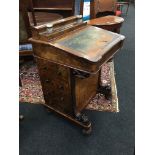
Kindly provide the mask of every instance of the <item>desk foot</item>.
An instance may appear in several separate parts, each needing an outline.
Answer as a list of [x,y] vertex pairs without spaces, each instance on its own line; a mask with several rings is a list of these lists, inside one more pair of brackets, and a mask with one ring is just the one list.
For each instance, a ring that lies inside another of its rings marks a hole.
[[90,123],[90,121],[89,121],[87,116],[85,114],[77,113],[76,116],[77,121],[78,121],[84,124],[85,125],[89,125]]
[[91,127],[87,129],[82,129],[82,133],[85,135],[90,135],[92,132],[92,127]]
[[52,107],[47,105],[48,104],[44,104],[44,105],[48,110],[49,108],[50,113],[52,111],[65,118],[66,119],[79,126],[83,129],[85,133],[90,133],[91,131],[91,123],[88,119],[88,118],[85,114],[81,114],[81,113],[76,114],[76,116],[66,114],[62,112],[61,112],[58,110]]

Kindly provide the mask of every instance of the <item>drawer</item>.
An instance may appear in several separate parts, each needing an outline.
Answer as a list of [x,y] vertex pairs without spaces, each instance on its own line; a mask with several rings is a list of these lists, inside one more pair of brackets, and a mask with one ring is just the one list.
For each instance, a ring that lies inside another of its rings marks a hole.
[[58,65],[54,63],[41,59],[37,58],[37,64],[39,71],[40,77],[49,78],[52,80],[53,79],[55,79],[66,80],[64,81],[68,80],[70,74],[69,73],[69,68],[63,67],[65,66]]

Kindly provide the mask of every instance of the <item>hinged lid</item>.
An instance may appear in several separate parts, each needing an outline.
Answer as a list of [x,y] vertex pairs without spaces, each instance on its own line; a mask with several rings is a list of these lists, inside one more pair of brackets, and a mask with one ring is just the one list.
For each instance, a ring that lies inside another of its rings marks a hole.
[[[82,22],[82,16],[72,16],[52,23],[48,23],[48,24],[35,27],[32,28],[33,32],[33,37],[30,39],[33,43],[34,55],[43,58],[50,60],[56,63],[60,63],[67,66],[79,69],[90,72],[95,72],[99,69],[101,65],[109,59],[122,47],[123,41],[126,38],[122,35],[118,34],[92,26],[88,25],[84,22]],[[66,59],[70,59],[70,61]],[[61,61],[60,59],[61,56]]]
[[58,39],[50,43],[54,46],[63,49],[65,49],[65,51],[73,54],[77,56],[82,57],[90,61],[95,62],[99,61],[102,57],[107,52],[115,45],[121,41],[125,40],[124,39],[124,36],[110,32],[106,30],[101,29],[96,27],[90,26],[85,26],[85,27],[79,30],[69,34],[66,36]]

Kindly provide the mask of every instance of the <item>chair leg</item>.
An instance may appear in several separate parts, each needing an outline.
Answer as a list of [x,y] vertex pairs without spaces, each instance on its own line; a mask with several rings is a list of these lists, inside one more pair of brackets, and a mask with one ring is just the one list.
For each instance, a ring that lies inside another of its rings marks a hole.
[[127,15],[129,7],[129,4],[128,4],[126,12],[126,16]]

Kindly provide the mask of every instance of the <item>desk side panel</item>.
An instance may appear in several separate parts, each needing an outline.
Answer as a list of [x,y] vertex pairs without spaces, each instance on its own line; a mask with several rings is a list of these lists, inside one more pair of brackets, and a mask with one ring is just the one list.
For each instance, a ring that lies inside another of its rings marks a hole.
[[83,110],[88,104],[92,98],[96,95],[98,86],[99,74],[99,72],[95,73],[97,74],[91,75],[90,76],[90,77],[83,79],[77,77],[75,80],[75,86],[76,102],[76,112],[79,112]]
[[67,68],[63,66],[55,64],[46,60],[36,58],[38,68],[43,92],[45,101],[45,104],[61,112],[66,114],[71,115],[73,114],[73,108],[71,98],[70,78],[70,73],[69,68]]

